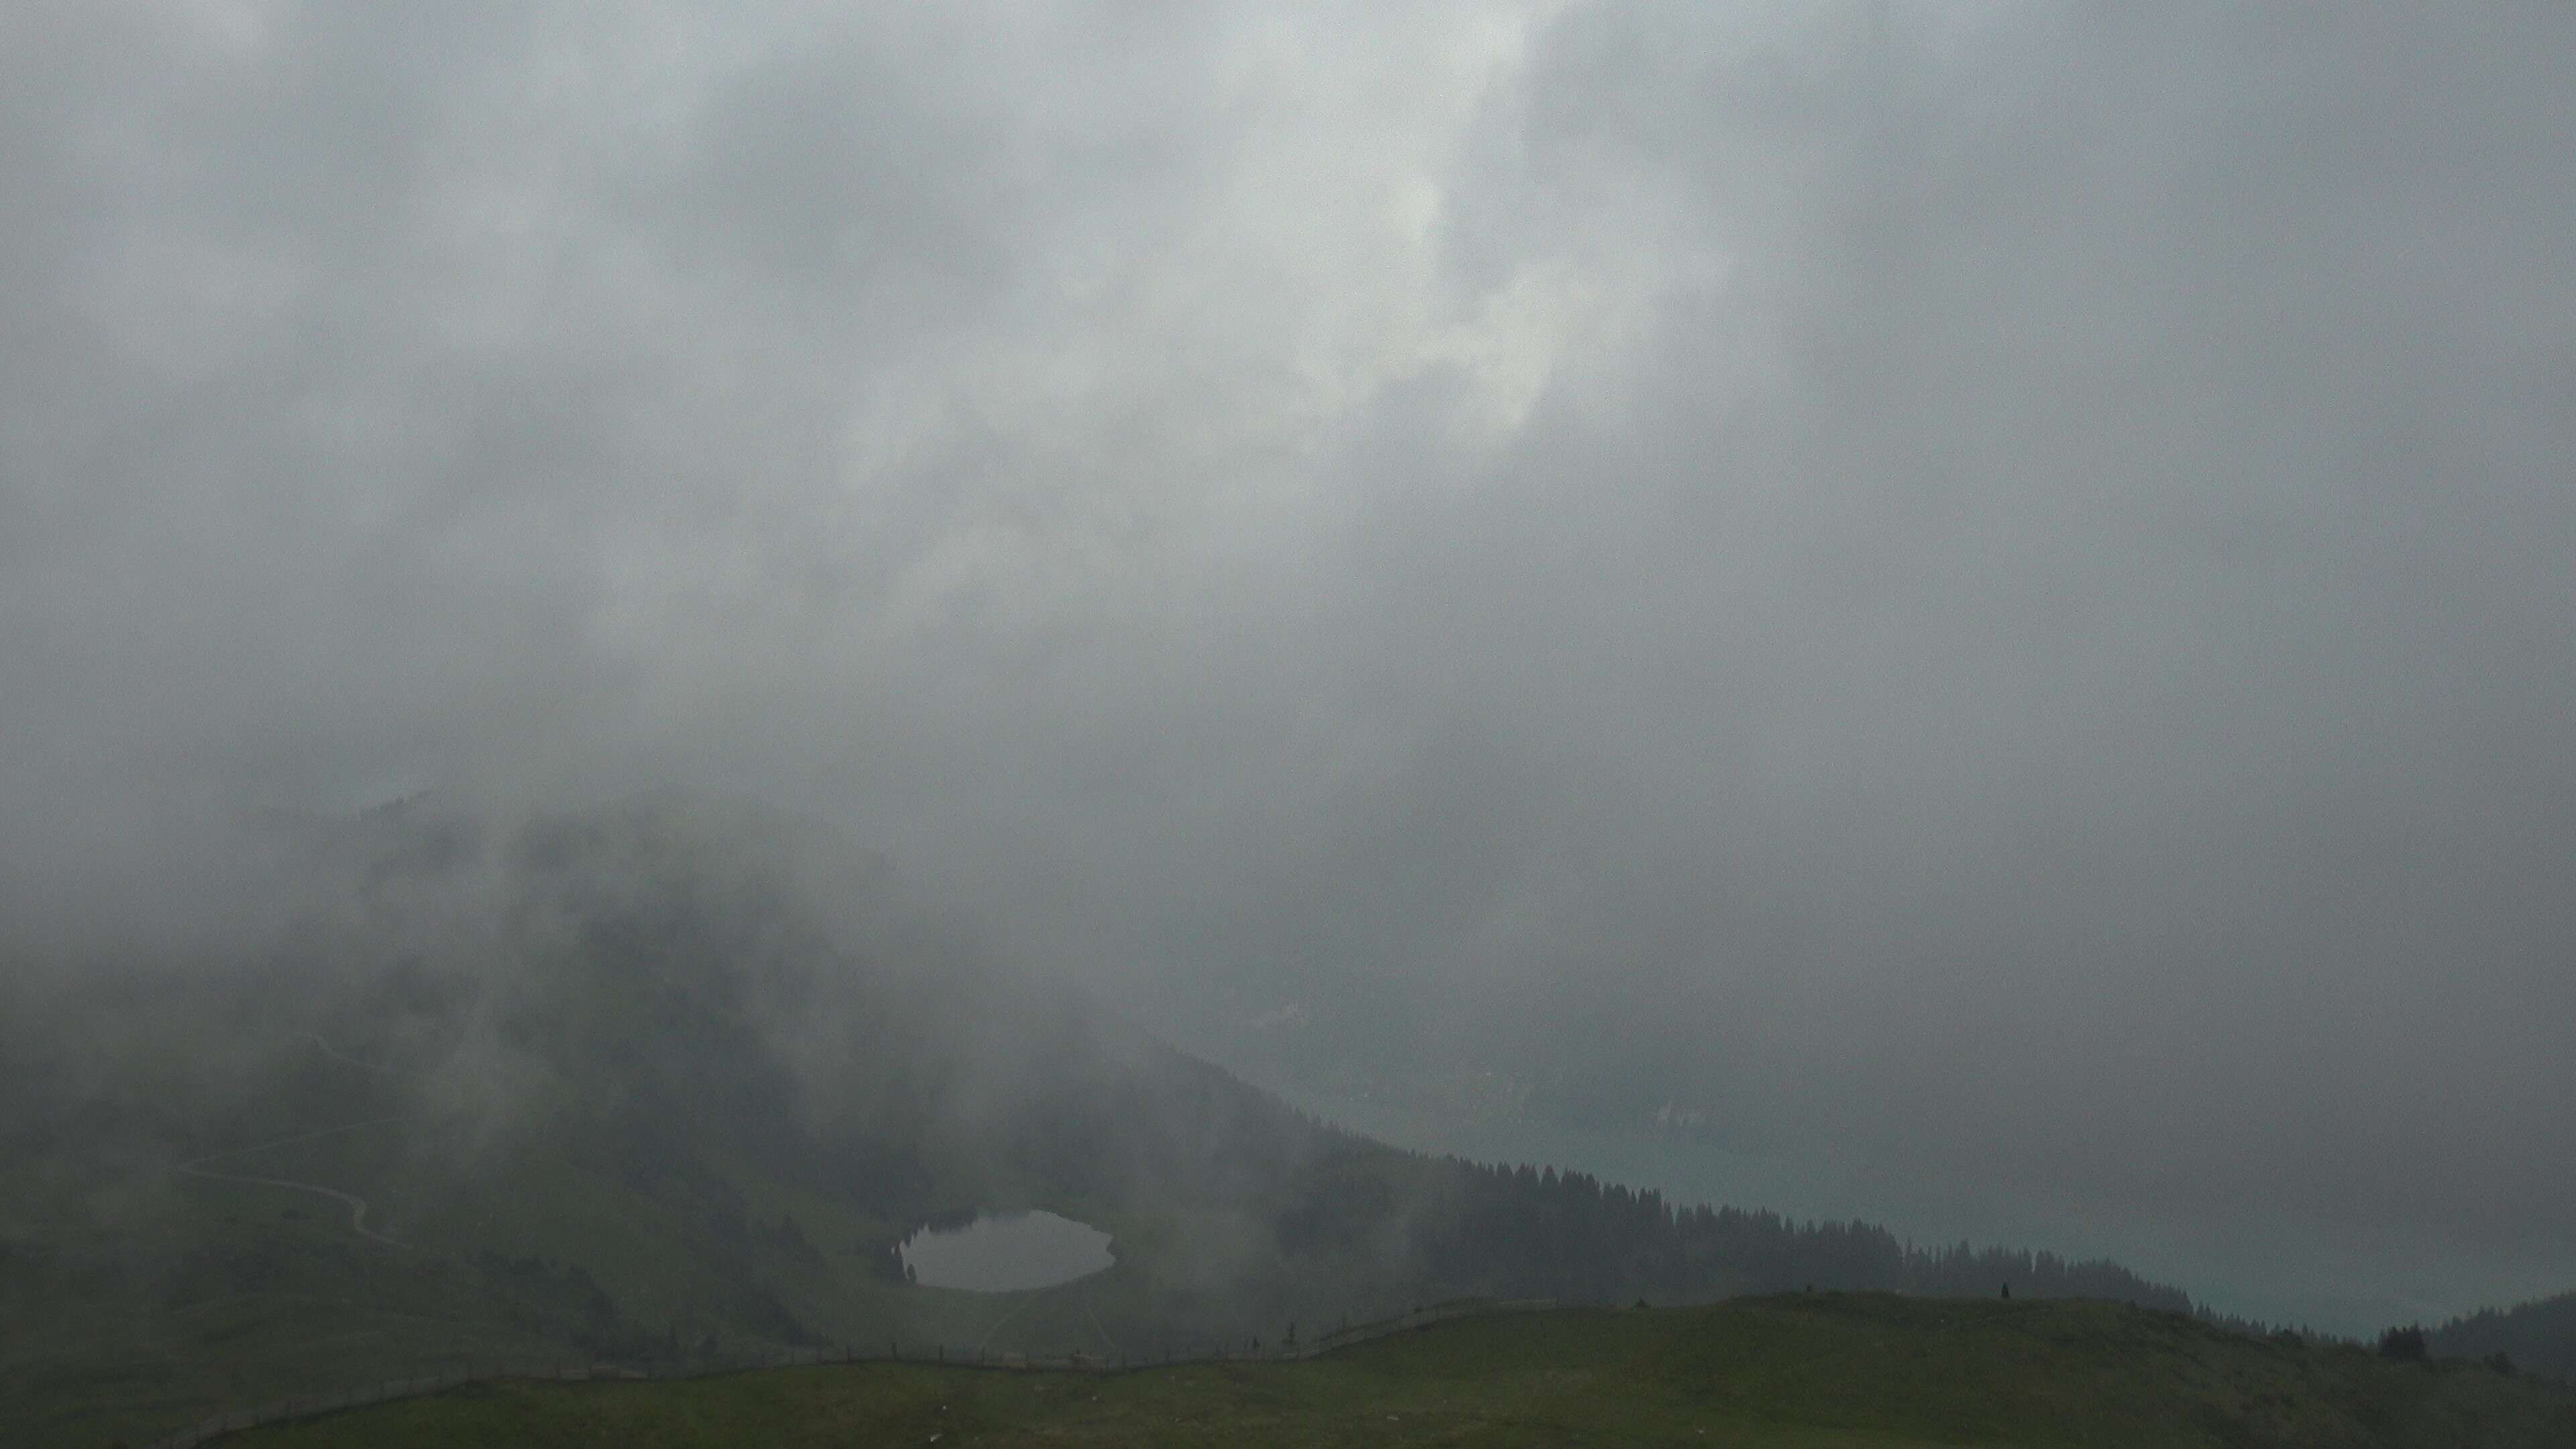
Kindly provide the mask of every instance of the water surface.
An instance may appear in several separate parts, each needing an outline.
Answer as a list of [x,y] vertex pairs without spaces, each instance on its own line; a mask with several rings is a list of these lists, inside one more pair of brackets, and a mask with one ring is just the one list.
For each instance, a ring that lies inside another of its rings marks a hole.
[[1053,1213],[1044,1210],[980,1216],[962,1228],[917,1231],[901,1245],[901,1256],[920,1284],[979,1292],[1007,1292],[1052,1287],[1111,1267],[1110,1234]]
[[2150,1206],[2063,1201],[1963,1174],[1944,1176],[1884,1167],[1822,1143],[1799,1150],[1750,1151],[1638,1130],[1588,1129],[1535,1122],[1483,1120],[1291,1087],[1281,1093],[1319,1117],[1400,1147],[1480,1161],[1549,1163],[1640,1188],[1655,1187],[1679,1205],[1703,1202],[1778,1210],[1791,1217],[1831,1221],[1864,1217],[1917,1244],[1976,1243],[2048,1249],[2073,1258],[2108,1257],[2221,1311],[2367,1338],[2396,1322],[2437,1322],[2456,1313],[2563,1292],[2576,1278],[2576,1239],[2535,1234],[2530,1242],[2503,1246],[2421,1230],[2403,1232],[2314,1223],[2250,1206],[2220,1222],[2157,1214]]

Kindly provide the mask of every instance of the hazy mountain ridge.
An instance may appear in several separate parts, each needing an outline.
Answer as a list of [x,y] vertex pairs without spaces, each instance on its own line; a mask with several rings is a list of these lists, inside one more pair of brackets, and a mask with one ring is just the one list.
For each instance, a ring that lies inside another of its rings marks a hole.
[[[908,908],[883,861],[827,830],[752,805],[668,793],[504,826],[429,799],[295,830],[292,928],[227,968],[95,976],[12,1018],[0,1078],[32,1084],[1,1128],[16,1166],[0,1203],[0,1273],[18,1302],[60,1306],[68,1335],[18,1315],[1,1365],[14,1402],[120,1424],[329,1371],[349,1375],[502,1348],[630,1358],[853,1339],[1147,1351],[1366,1317],[1456,1295],[1671,1303],[1803,1288],[2096,1297],[2187,1311],[2190,1299],[2111,1264],[1997,1249],[1916,1248],[1867,1223],[1799,1223],[1760,1211],[1680,1205],[1578,1173],[1430,1159],[1335,1130],[1123,1023],[1094,1000],[1017,974]],[[919,1225],[1029,1205],[1049,1207],[1111,1231],[1118,1265],[1079,1286],[998,1300],[906,1285],[894,1246]],[[101,1368],[141,1374],[137,1387],[98,1389]]]

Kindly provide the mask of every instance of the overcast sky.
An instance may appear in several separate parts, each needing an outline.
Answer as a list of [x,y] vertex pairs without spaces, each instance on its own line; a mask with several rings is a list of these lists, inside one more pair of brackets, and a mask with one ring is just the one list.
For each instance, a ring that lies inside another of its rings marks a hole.
[[1695,1102],[1745,1142],[1829,1142],[1890,1172],[1968,1172],[1997,1191],[2209,1225],[2249,1211],[2503,1253],[2576,1252],[2576,878],[2576,184],[2576,10],[2565,6],[1534,3],[817,5],[39,0],[0,7],[0,837],[17,900],[185,898],[182,863],[262,808],[348,808],[435,785],[579,798],[670,780],[754,793],[846,825],[1029,962],[1078,975],[1187,1038],[1263,1022],[1298,1070],[1395,1059],[1593,1081],[1603,1103]]

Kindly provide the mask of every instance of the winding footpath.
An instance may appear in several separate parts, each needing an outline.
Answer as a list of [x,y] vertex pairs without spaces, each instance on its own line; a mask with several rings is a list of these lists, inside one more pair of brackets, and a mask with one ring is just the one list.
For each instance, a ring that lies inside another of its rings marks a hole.
[[[293,1180],[206,1170],[205,1164],[411,1119],[411,1114],[394,1114],[207,1155],[175,1165],[173,1172],[209,1180],[280,1188],[322,1196],[349,1208],[351,1229],[356,1235],[392,1248],[410,1251],[409,1246],[369,1227],[365,1220],[370,1206],[362,1196],[329,1186]],[[384,1069],[343,1055],[316,1034],[309,1037],[327,1056],[350,1065],[378,1073]]]
[[993,1336],[1019,1316],[1036,1300],[1035,1294],[1014,1294],[1020,1300],[986,1329],[973,1345],[973,1351],[980,1359]]

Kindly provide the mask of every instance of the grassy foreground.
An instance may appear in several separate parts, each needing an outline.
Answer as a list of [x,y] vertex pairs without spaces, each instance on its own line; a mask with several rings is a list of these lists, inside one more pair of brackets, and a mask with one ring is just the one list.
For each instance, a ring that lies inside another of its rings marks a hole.
[[2566,1446],[2576,1443],[2576,1394],[2469,1365],[2389,1363],[2354,1347],[2283,1344],[2228,1335],[2180,1317],[2091,1302],[1992,1302],[1817,1294],[1672,1310],[1575,1310],[1452,1321],[1304,1362],[1185,1366],[1112,1374],[983,1371],[902,1364],[828,1366],[674,1383],[512,1384],[477,1388],[239,1435],[240,1449],[408,1449],[733,1446],[996,1445],[1684,1444],[1822,1446],[1995,1445]]

